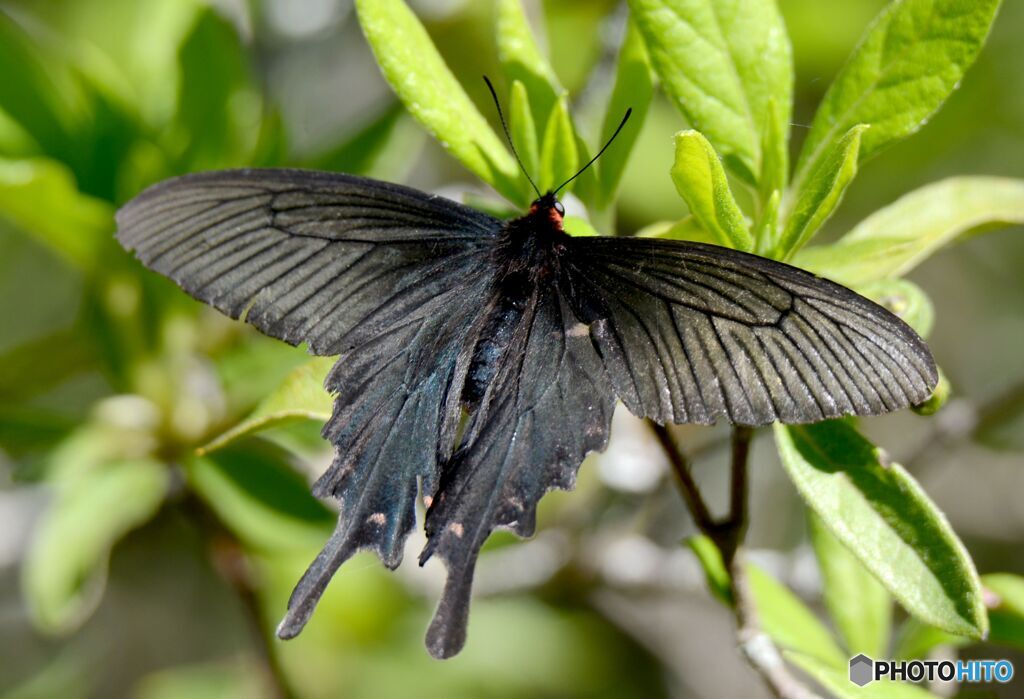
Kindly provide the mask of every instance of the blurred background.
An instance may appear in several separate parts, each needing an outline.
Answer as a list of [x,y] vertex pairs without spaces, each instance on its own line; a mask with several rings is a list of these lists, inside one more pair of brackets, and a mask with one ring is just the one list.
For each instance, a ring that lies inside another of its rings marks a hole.
[[[329,461],[314,421],[296,421],[197,461],[192,450],[237,422],[308,356],[204,308],[130,259],[113,241],[113,210],[149,183],[182,172],[242,165],[295,165],[367,174],[458,197],[483,188],[402,112],[377,69],[348,0],[23,0],[2,0],[0,15],[0,696],[21,697],[606,697],[690,697],[767,696],[736,650],[732,615],[708,596],[697,561],[678,543],[694,529],[642,424],[619,410],[609,451],[585,462],[576,493],[552,493],[542,502],[538,536],[526,543],[498,532],[481,557],[468,645],[460,657],[441,663],[428,658],[421,641],[444,574],[438,563],[388,572],[370,555],[359,555],[341,569],[303,636],[284,644],[271,638],[291,588],[333,526],[334,514],[308,494],[307,484]],[[956,390],[954,400],[932,420],[904,413],[866,422],[866,432],[914,473],[965,541],[981,572],[1024,572],[1024,237],[1018,227],[976,237],[937,255],[911,276],[934,300],[938,317],[929,343]],[[1024,3],[1006,2],[985,50],[959,89],[923,131],[865,164],[825,235],[838,236],[866,215],[916,187],[955,174],[1024,175]],[[596,132],[622,6],[611,0],[527,2],[583,128]],[[823,93],[883,0],[780,0],[797,61],[794,153]],[[818,575],[806,538],[803,510],[763,434],[753,454],[752,556],[817,608]],[[686,124],[660,96],[651,109],[625,177],[617,210],[620,234],[686,214],[668,176],[672,135]],[[410,1],[453,71],[486,115],[493,114],[480,73],[497,74],[491,3],[462,0]],[[716,506],[725,502],[726,431],[683,427],[678,432]],[[1024,673],[1020,652],[981,645],[964,651],[974,657],[1011,657]]]

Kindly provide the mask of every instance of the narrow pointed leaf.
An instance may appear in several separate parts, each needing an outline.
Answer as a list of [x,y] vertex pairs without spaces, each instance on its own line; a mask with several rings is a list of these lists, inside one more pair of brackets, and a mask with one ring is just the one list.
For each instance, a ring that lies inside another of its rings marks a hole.
[[440,55],[421,23],[402,0],[357,0],[356,5],[360,23],[384,75],[408,110],[446,149],[466,167],[513,201],[521,199],[518,169],[511,155],[469,98]]
[[789,115],[788,109],[780,107],[776,98],[772,97],[768,101],[767,116],[762,134],[762,144],[763,162],[761,176],[758,184],[761,202],[767,202],[774,193],[785,191],[788,180],[789,159],[788,148],[789,125],[787,120]]
[[848,285],[854,285],[906,274],[942,247],[974,233],[1003,226],[1024,224],[1024,180],[998,177],[970,176],[949,178],[926,186],[907,194],[863,220],[835,244],[805,248],[795,257],[795,264]]
[[844,667],[847,657],[836,643],[828,629],[796,595],[761,568],[753,564],[747,564],[746,569],[750,591],[753,597],[761,627],[780,648],[792,650],[811,656],[830,667]]
[[324,380],[337,358],[321,357],[312,360],[292,371],[279,387],[263,399],[248,417],[197,450],[198,455],[207,454],[229,445],[242,438],[278,425],[303,419],[325,422],[330,418],[333,407],[333,397],[324,387]]
[[211,7],[199,12],[194,25],[179,50],[179,67],[181,82],[175,119],[189,139],[184,159],[193,169],[207,169],[248,165],[255,145],[257,132],[248,125],[259,122],[261,109],[244,49],[236,27]]
[[912,615],[948,631],[981,639],[988,631],[988,621],[982,601],[981,586],[972,560],[944,517],[911,476],[899,464],[889,463],[883,453],[862,437],[848,421],[831,421],[807,426],[775,426],[775,435],[782,463],[804,500],[819,516],[834,536],[841,541]]
[[150,519],[160,507],[168,487],[167,470],[160,464],[151,460],[137,459],[106,464],[72,483],[59,484],[55,498],[37,526],[23,571],[23,586],[33,620],[41,630],[53,633],[65,633],[79,626],[91,613],[102,596],[111,549],[125,534]]
[[754,232],[755,245],[757,253],[763,256],[769,256],[777,244],[779,232],[778,227],[782,195],[781,190],[773,190],[764,204]]
[[796,199],[788,216],[775,253],[779,259],[788,259],[813,237],[839,204],[847,187],[856,175],[858,163],[858,155],[863,132],[868,128],[864,125],[857,125],[844,135],[829,151],[827,157],[820,161],[816,169],[799,190],[795,190]]
[[922,688],[908,683],[885,680],[872,682],[864,687],[858,687],[849,680],[848,668],[844,667],[839,668],[828,666],[813,656],[797,652],[787,651],[783,654],[785,659],[802,670],[838,699],[935,699],[935,695]]
[[698,132],[690,130],[678,133],[675,138],[675,160],[671,170],[671,175],[677,190],[686,202],[692,214],[706,231],[713,236],[717,244],[748,251],[753,248],[753,240],[741,211],[732,196],[724,170],[711,144]]
[[530,97],[530,105],[535,123],[546,124],[558,98],[565,94],[550,64],[538,46],[521,0],[498,0],[496,10],[496,41],[498,56],[507,80],[511,83],[517,81],[523,84]]
[[103,247],[111,247],[110,235],[113,225],[113,212],[109,204],[80,192],[71,173],[64,164],[44,158],[12,161],[0,160],[0,217],[41,242],[66,261],[84,271],[93,271]]
[[600,146],[611,137],[627,110],[632,109],[630,120],[627,125],[597,163],[599,186],[599,199],[602,204],[607,204],[613,199],[631,152],[643,125],[653,94],[653,75],[643,40],[634,23],[629,21],[618,58],[615,80],[605,113],[601,131]]
[[733,597],[731,587],[731,576],[725,566],[720,551],[709,537],[701,535],[688,538],[686,543],[696,556],[704,572],[706,581],[710,591],[719,601],[729,607],[733,606]]
[[289,464],[290,455],[282,449],[264,440],[255,440],[251,443],[236,444],[205,457],[194,457],[187,462],[185,470],[189,483],[235,534],[250,546],[266,550],[280,551],[315,547],[331,532],[337,517],[311,494],[308,480]]
[[563,97],[556,104],[551,113],[545,129],[541,153],[541,176],[538,185],[542,192],[555,188],[574,174],[579,166],[576,136],[569,114],[567,100]]
[[809,511],[809,532],[823,581],[823,597],[827,608],[850,656],[863,653],[873,658],[886,658],[893,611],[891,597],[885,589],[848,549],[833,536],[817,515]]
[[632,15],[644,38],[653,67],[659,76],[664,90],[693,127],[705,134],[732,172],[748,183],[755,184],[760,178],[763,156],[761,151],[770,100],[774,98],[779,108],[780,123],[788,125],[793,81],[791,47],[781,16],[773,0],[629,0]]
[[817,170],[821,162],[827,158],[830,144],[857,124],[868,124],[873,128],[865,135],[860,157],[866,158],[888,145],[917,131],[942,104],[956,87],[979,53],[1000,4],[1000,0],[895,0],[886,7],[867,30],[850,59],[831,85],[816,114],[800,156],[794,181],[798,187]]
[[[512,83],[510,92],[509,111],[509,126],[512,138],[525,170],[532,177],[536,177],[540,169],[540,149],[536,123],[534,119],[528,92],[523,83],[517,80]],[[527,189],[527,196],[534,194],[524,178],[524,184]]]

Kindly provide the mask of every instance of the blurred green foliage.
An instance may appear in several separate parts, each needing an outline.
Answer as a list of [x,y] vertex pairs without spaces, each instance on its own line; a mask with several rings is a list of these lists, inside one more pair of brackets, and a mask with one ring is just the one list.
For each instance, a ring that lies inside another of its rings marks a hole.
[[[31,542],[20,547],[27,615],[0,632],[18,651],[0,660],[0,691],[17,696],[255,696],[288,693],[303,697],[658,696],[686,683],[656,644],[608,611],[606,581],[571,555],[554,574],[474,603],[470,644],[460,658],[438,665],[421,650],[433,584],[385,573],[369,556],[356,559],[336,578],[305,635],[287,645],[268,640],[292,586],[333,525],[334,513],[312,498],[306,485],[326,463],[317,427],[331,404],[319,387],[328,366],[201,307],[130,259],[113,241],[113,210],[148,184],[184,172],[224,167],[291,165],[341,170],[438,187],[477,176],[518,207],[533,195],[499,135],[480,72],[494,74],[520,153],[540,186],[556,185],[585,163],[632,106],[631,126],[593,168],[573,183],[573,232],[643,233],[747,247],[839,279],[889,307],[926,335],[949,311],[904,274],[954,240],[1024,219],[1020,163],[1024,161],[1024,77],[1013,68],[1024,14],[1019,3],[1005,6],[978,66],[963,76],[984,43],[997,2],[862,0],[828,5],[794,0],[734,0],[727,21],[715,23],[710,0],[554,1],[408,5],[400,0],[320,3],[331,9],[312,30],[286,2],[251,0],[228,15],[197,0],[25,0],[0,4],[0,446],[15,496],[36,497]],[[895,599],[945,632],[911,619],[898,628],[897,652],[919,657],[940,644],[963,645],[990,621],[993,641],[1024,648],[1021,578],[1003,573],[981,577],[937,505],[849,423],[777,431],[784,466],[813,510],[812,541],[823,573],[824,599],[838,637],[791,591],[756,566],[749,571],[765,629],[795,666],[833,689],[847,653],[887,647]],[[640,505],[586,477],[576,495],[547,499],[541,518],[578,544],[587,531],[636,529],[658,542],[653,526],[622,514]],[[976,433],[1018,450],[1024,403],[1011,387],[993,410],[982,412]],[[728,576],[705,540],[690,541],[708,580],[728,604]],[[341,126],[310,136],[307,125],[329,91]],[[346,59],[336,84],[315,69],[342,42]],[[1024,572],[1024,559],[988,554],[978,567]],[[962,78],[965,86],[918,139],[895,143],[923,126]],[[288,66],[306,85],[306,107],[289,101]],[[844,234],[831,244],[804,247],[819,230]],[[881,8],[888,8],[842,68],[858,36]],[[370,59],[370,49],[399,101],[386,94]],[[947,36],[922,50],[921,26]],[[950,348],[958,386],[972,376]],[[414,119],[454,157],[440,158]],[[992,297],[1011,309],[1022,286]],[[507,538],[494,537],[494,555],[513,547]],[[951,348],[970,343],[949,330]],[[978,322],[1007,322],[990,310]],[[875,531],[869,547],[853,533]],[[888,59],[895,73],[877,75]]]

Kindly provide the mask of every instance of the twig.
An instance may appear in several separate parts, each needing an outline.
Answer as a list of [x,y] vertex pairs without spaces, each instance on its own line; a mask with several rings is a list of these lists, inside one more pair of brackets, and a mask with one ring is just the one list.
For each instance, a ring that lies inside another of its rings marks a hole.
[[730,498],[728,515],[719,521],[713,518],[691,473],[689,461],[673,440],[666,427],[649,421],[649,425],[663,448],[673,469],[684,500],[699,530],[715,544],[730,575],[730,585],[733,609],[737,623],[737,634],[740,648],[748,662],[759,674],[774,695],[780,699],[811,699],[817,696],[789,671],[777,647],[760,626],[756,605],[750,593],[742,553],[742,543],[747,529],[749,488],[748,469],[750,447],[753,431],[749,426],[735,426],[732,433]]

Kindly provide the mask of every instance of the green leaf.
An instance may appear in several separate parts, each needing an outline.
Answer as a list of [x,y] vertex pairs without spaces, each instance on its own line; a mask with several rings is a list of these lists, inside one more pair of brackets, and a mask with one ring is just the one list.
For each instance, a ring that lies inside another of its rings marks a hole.
[[88,113],[83,87],[77,78],[66,65],[44,52],[33,39],[5,13],[0,13],[0,62],[4,77],[0,82],[0,109],[32,137],[43,153],[59,157],[67,156],[76,132]]
[[578,168],[578,153],[576,137],[569,112],[568,101],[563,96],[556,104],[546,125],[541,151],[541,168],[538,186],[542,192],[553,189],[575,174]]
[[546,125],[557,100],[565,93],[548,61],[537,46],[521,0],[498,0],[496,11],[496,41],[499,60],[509,83],[520,82],[530,97],[530,106],[534,123]]
[[926,186],[905,195],[892,204],[877,211],[858,224],[835,244],[802,249],[794,260],[795,264],[848,285],[854,285],[906,274],[936,251],[959,238],[1006,225],[1024,224],[1024,180],[998,177],[970,176],[949,178]]
[[828,666],[840,668],[845,666],[848,658],[836,643],[828,629],[799,598],[765,571],[754,564],[747,564],[746,568],[750,591],[754,600],[761,628],[782,648],[796,651],[811,656]]
[[629,0],[632,15],[644,38],[653,67],[661,79],[664,90],[694,128],[704,133],[732,171],[750,185],[759,182],[765,157],[762,151],[763,136],[770,113],[769,102],[774,99],[780,124],[789,124],[793,76],[791,46],[780,14],[773,0]]
[[653,78],[649,60],[642,38],[631,20],[627,25],[617,64],[615,79],[604,116],[601,133],[601,145],[608,141],[621,121],[627,109],[632,109],[631,120],[596,164],[599,187],[598,198],[600,205],[606,206],[614,197],[630,155],[642,128],[653,96]]
[[0,216],[43,243],[70,264],[84,271],[94,271],[101,250],[110,244],[109,235],[113,228],[113,210],[109,204],[79,192],[73,176],[66,166],[56,161],[40,158],[16,161],[0,160]]
[[242,540],[254,548],[277,551],[311,547],[319,544],[335,524],[335,515],[312,496],[307,480],[288,464],[291,458],[283,449],[261,439],[233,445],[204,457],[194,457],[185,464],[188,481],[221,520]]
[[859,123],[873,127],[865,135],[860,154],[862,160],[888,145],[917,131],[942,104],[958,84],[979,53],[1000,4],[999,0],[895,0],[885,8],[868,29],[847,63],[830,87],[818,109],[800,155],[794,180],[798,188],[827,159],[831,143]]
[[809,511],[809,525],[810,537],[822,576],[824,601],[850,656],[862,653],[874,658],[886,657],[892,620],[892,601],[887,591],[847,548],[836,539],[813,511]]
[[783,465],[805,501],[817,513],[831,532],[856,556],[912,615],[951,632],[981,639],[989,629],[978,577],[969,555],[941,513],[914,480],[899,464],[890,463],[884,453],[862,437],[848,421],[829,421],[809,426],[775,426],[776,441]]
[[967,645],[971,642],[966,638],[945,632],[914,618],[909,618],[903,624],[897,637],[893,654],[894,659],[918,659],[927,657],[932,650],[941,645],[957,647]]
[[636,237],[649,237],[717,244],[719,240],[703,228],[694,216],[690,215],[676,222],[666,221],[650,224],[636,233]]
[[709,537],[701,535],[688,538],[686,543],[696,556],[704,572],[706,581],[709,589],[718,600],[730,608],[733,606],[733,597],[731,587],[731,576],[725,566],[720,551]]
[[774,255],[779,259],[788,259],[807,242],[811,239],[838,206],[846,189],[857,173],[858,155],[863,133],[869,128],[864,125],[857,125],[850,129],[828,152],[827,156],[820,161],[812,175],[799,190],[792,190],[795,194],[795,202],[790,213],[786,217],[786,223]]
[[671,170],[671,176],[678,192],[686,202],[692,214],[706,231],[710,233],[717,244],[748,251],[753,248],[753,241],[742,212],[732,196],[724,170],[712,146],[703,135],[696,131],[689,130],[680,132],[675,136],[675,160]]
[[779,190],[773,190],[764,204],[754,233],[757,254],[768,257],[778,242],[778,221],[783,193]]
[[187,145],[182,156],[189,168],[200,169],[247,165],[258,134],[251,126],[260,122],[260,101],[253,87],[248,61],[235,26],[208,7],[199,13],[179,52],[181,80],[178,98],[176,121],[183,130]]
[[402,0],[357,0],[356,5],[361,26],[385,77],[411,114],[461,163],[512,201],[522,201],[518,167],[508,151],[455,79],[420,22]]
[[315,169],[349,173],[390,180],[400,180],[405,176],[426,139],[423,132],[406,112],[403,105],[395,100],[368,122],[335,146],[305,162],[303,166]]
[[1024,577],[1011,574],[987,574],[982,577],[982,582],[990,602],[989,616],[991,625],[990,637],[986,640],[993,644],[1010,646],[1024,650]]
[[917,415],[928,416],[935,414],[946,404],[953,393],[953,388],[951,383],[940,366],[938,368],[938,382],[930,397],[925,401],[911,408]]
[[145,675],[137,684],[132,695],[133,699],[181,699],[185,697],[192,699],[269,699],[272,695],[265,686],[265,679],[259,669],[243,662],[223,662],[194,665],[174,666]]
[[802,653],[787,651],[784,654],[785,659],[801,669],[838,699],[935,699],[935,695],[921,688],[908,683],[889,681],[891,680],[874,681],[863,687],[856,686],[849,679],[848,667],[839,668],[828,666],[812,656]]
[[571,235],[576,236],[596,236],[601,234],[594,229],[592,225],[587,219],[578,216],[566,215],[563,220],[563,226],[565,231]]
[[[989,608],[990,632],[986,641],[993,645],[1024,649],[1024,578],[1014,574],[996,573],[983,575],[981,581],[986,593],[986,602]],[[901,631],[895,657],[900,658],[924,658],[937,646],[944,645],[959,647],[970,644],[969,639],[944,632],[914,619],[909,619]]]
[[934,320],[934,307],[928,295],[918,285],[903,279],[884,279],[858,285],[853,288],[859,293],[882,306],[902,319],[920,335],[925,338],[930,334]]
[[140,459],[108,463],[71,483],[60,484],[54,500],[45,513],[34,534],[23,572],[23,587],[34,622],[42,630],[52,633],[66,633],[80,625],[92,612],[102,596],[110,552],[115,543],[127,533],[150,519],[160,507],[168,487],[167,470],[160,464],[152,460]]
[[509,113],[509,125],[511,135],[526,172],[532,177],[540,171],[540,149],[536,127],[527,90],[523,83],[517,80],[513,82],[510,92]]
[[761,177],[758,184],[761,203],[767,203],[774,193],[781,193],[785,191],[788,179],[789,162],[788,143],[789,123],[783,120],[788,118],[788,110],[780,108],[776,99],[773,97],[769,99],[767,107],[768,111],[762,138],[762,150],[764,157]]
[[338,358],[332,357],[318,357],[295,369],[287,376],[280,386],[262,400],[248,417],[197,450],[197,454],[202,455],[221,449],[245,437],[278,425],[304,419],[324,422],[331,417],[333,406],[333,396],[323,387],[326,376]]

